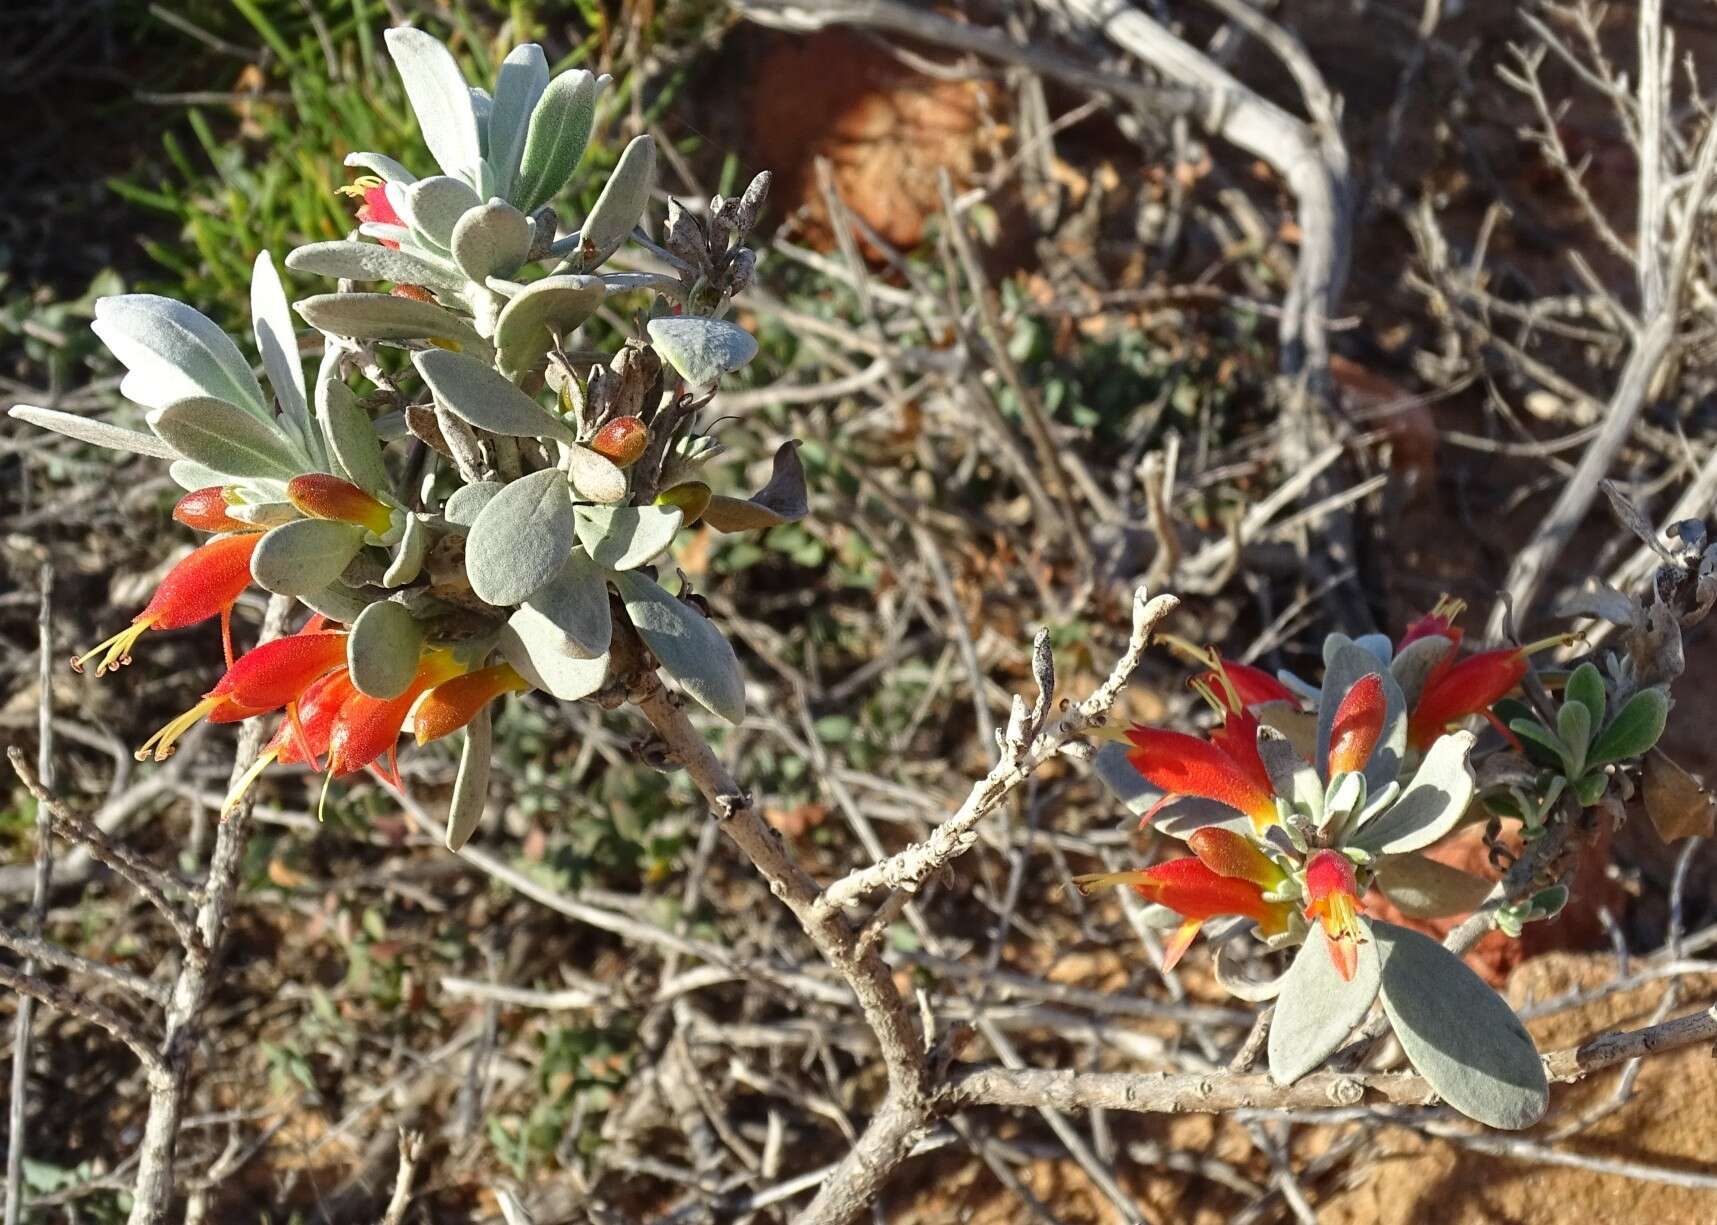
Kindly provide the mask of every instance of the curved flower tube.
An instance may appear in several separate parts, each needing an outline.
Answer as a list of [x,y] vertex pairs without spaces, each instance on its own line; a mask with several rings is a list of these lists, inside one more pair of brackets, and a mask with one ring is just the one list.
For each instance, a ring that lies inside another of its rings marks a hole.
[[126,628],[70,662],[73,669],[81,673],[89,661],[99,655],[98,677],[131,662],[131,649],[145,631],[173,629],[191,626],[218,615],[221,619],[223,647],[229,668],[234,660],[231,638],[231,608],[251,581],[250,560],[262,533],[252,531],[214,538],[194,550],[168,572],[148,604]]

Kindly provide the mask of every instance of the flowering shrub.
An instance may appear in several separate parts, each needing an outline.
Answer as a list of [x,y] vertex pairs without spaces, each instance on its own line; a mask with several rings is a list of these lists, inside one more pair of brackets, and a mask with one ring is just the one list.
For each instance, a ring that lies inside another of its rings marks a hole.
[[[307,763],[336,779],[370,767],[395,783],[394,746],[408,722],[419,743],[465,733],[448,839],[457,848],[478,821],[487,788],[491,701],[534,688],[566,701],[590,697],[621,678],[615,660],[648,652],[699,703],[731,722],[744,713],[744,690],[734,651],[683,584],[672,594],[650,568],[682,528],[701,521],[720,531],[756,530],[802,517],[807,503],[794,443],[781,447],[769,485],[750,500],[713,492],[701,475],[721,444],[695,425],[718,381],[754,356],[755,340],[723,316],[756,267],[745,241],[767,197],[767,175],[699,217],[671,203],[660,247],[638,231],[654,186],[655,150],[648,135],[632,140],[579,230],[561,238],[551,203],[574,173],[592,135],[606,79],[578,69],[552,77],[539,46],[514,48],[489,91],[468,87],[447,48],[427,33],[391,29],[386,40],[439,171],[423,177],[380,152],[354,153],[357,232],[349,239],[301,246],[285,258],[289,270],[339,279],[339,288],[291,304],[268,252],[257,256],[251,290],[255,350],[268,380],[266,392],[238,344],[192,307],[151,294],[100,299],[93,328],[128,370],[121,393],[147,409],[148,434],[42,408],[18,407],[13,415],[89,442],[163,458],[186,493],[173,518],[212,537],[177,564],[130,625],[73,662],[105,674],[128,663],[141,635],[219,618],[227,671],[200,701],[148,739],[137,754],[163,760],[198,720],[235,721],[283,710],[279,731],[229,803],[272,761]],[[250,581],[316,611],[302,631],[234,657],[230,610]],[[571,346],[599,308],[619,315],[624,337],[613,355]],[[321,334],[323,355],[313,383],[304,379],[293,313]],[[604,271],[629,240],[664,271]]]
[[[1522,1128],[1540,1119],[1548,1103],[1547,1077],[1532,1042],[1512,1010],[1454,953],[1421,932],[1365,914],[1371,888],[1413,917],[1471,912],[1491,894],[1490,883],[1424,855],[1468,821],[1514,817],[1528,840],[1541,835],[1549,809],[1570,791],[1586,807],[1599,802],[1621,763],[1643,756],[1661,735],[1669,703],[1662,687],[1631,688],[1619,672],[1608,686],[1596,665],[1586,662],[1568,677],[1552,731],[1522,701],[1502,702],[1527,677],[1531,653],[1561,640],[1462,655],[1457,605],[1445,601],[1393,643],[1383,636],[1327,638],[1321,685],[1201,655],[1208,669],[1192,682],[1221,719],[1206,738],[1139,726],[1127,732],[1130,749],[1109,745],[1098,756],[1100,774],[1142,814],[1142,825],[1186,842],[1193,854],[1139,870],[1078,878],[1083,886],[1125,885],[1153,904],[1152,917],[1174,930],[1165,946],[1165,968],[1177,962],[1208,921],[1228,918],[1223,938],[1248,928],[1272,947],[1295,948],[1285,974],[1264,984],[1235,979],[1218,953],[1218,977],[1238,995],[1276,1001],[1268,1042],[1269,1073],[1285,1085],[1315,1069],[1340,1047],[1378,999],[1408,1059],[1449,1104],[1491,1127]],[[1511,783],[1480,793],[1472,762],[1478,737],[1456,725],[1480,715],[1504,733],[1485,753],[1518,759],[1521,747],[1538,770],[1513,773]],[[1525,922],[1555,916],[1568,896],[1558,883],[1498,911],[1497,926],[1516,936]]]

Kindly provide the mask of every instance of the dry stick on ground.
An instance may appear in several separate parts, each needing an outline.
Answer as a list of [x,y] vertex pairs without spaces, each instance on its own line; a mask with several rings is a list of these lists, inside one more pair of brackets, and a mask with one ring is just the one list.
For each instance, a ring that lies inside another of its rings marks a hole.
[[1103,720],[1140,660],[1154,630],[1179,604],[1171,595],[1148,599],[1142,589],[1135,597],[1132,635],[1123,658],[1101,688],[1054,726],[1046,726],[1053,696],[1053,670],[1045,645],[1033,660],[1041,691],[1035,708],[1018,699],[1005,739],[1003,761],[974,787],[964,806],[925,841],[837,882],[826,893],[804,872],[688,718],[681,700],[669,693],[653,671],[636,680],[629,695],[709,803],[725,831],[765,877],[773,893],[788,906],[821,955],[847,982],[877,1040],[889,1082],[885,1097],[856,1145],[821,1185],[818,1194],[799,1219],[801,1225],[835,1225],[850,1220],[876,1199],[891,1172],[904,1160],[933,1116],[935,1091],[956,1044],[946,1041],[930,1052],[879,951],[843,914],[842,906],[886,887],[911,894],[945,865],[977,844],[976,824],[1068,740]]
[[1691,269],[1696,237],[1705,231],[1699,220],[1717,168],[1717,123],[1709,125],[1698,147],[1691,179],[1678,209],[1662,183],[1663,135],[1671,104],[1671,90],[1665,79],[1661,0],[1643,0],[1639,12],[1640,217],[1636,272],[1641,300],[1640,324],[1599,431],[1530,542],[1516,555],[1505,582],[1506,598],[1492,610],[1486,632],[1492,640],[1501,639],[1512,607],[1516,621],[1523,619],[1555,563],[1590,508],[1602,479],[1628,438],[1662,367],[1677,346],[1685,286]]
[[[27,995],[20,997],[15,1016],[9,1103],[4,1225],[18,1225],[23,1207],[23,1168],[34,999]],[[37,772],[45,789],[53,787],[52,615],[53,569],[46,563],[40,569],[38,704],[38,747]],[[44,924],[50,891],[53,859],[52,818],[48,805],[39,803],[35,819],[37,840],[32,898],[21,936],[28,940],[39,940]],[[35,957],[27,958],[21,971],[28,976],[36,972]]]
[[[166,1011],[164,1031],[155,1066],[148,1068],[149,1103],[128,1225],[160,1225],[167,1220],[174,1189],[174,1157],[188,1090],[191,1064],[198,1050],[203,1010],[207,1004],[239,878],[249,830],[252,801],[248,796],[217,828],[207,876],[194,917],[194,932],[187,942]],[[266,720],[252,719],[242,725],[230,781],[235,784],[256,758],[262,743]],[[293,600],[274,595],[269,602],[258,645],[282,634]]]

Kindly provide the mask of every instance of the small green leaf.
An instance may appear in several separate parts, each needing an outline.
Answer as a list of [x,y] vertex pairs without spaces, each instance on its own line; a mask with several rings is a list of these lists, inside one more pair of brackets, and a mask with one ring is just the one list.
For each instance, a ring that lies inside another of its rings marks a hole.
[[1594,743],[1587,763],[1590,768],[1642,756],[1657,744],[1665,728],[1672,701],[1662,688],[1648,688],[1634,694]]
[[1568,753],[1568,778],[1578,778],[1583,774],[1593,726],[1591,712],[1586,705],[1578,701],[1565,701],[1557,711],[1557,734]]
[[1282,979],[1268,1041],[1268,1061],[1271,1078],[1280,1084],[1290,1084],[1321,1064],[1366,1016],[1380,988],[1380,964],[1375,941],[1367,937],[1357,947],[1357,964],[1352,978],[1344,981],[1334,964],[1329,943],[1321,926],[1314,924]]
[[501,369],[509,378],[518,379],[541,366],[557,336],[569,334],[591,316],[604,299],[606,287],[599,277],[561,274],[534,281],[513,296],[499,314],[494,333]]
[[1606,713],[1607,697],[1602,675],[1595,664],[1587,662],[1580,665],[1569,677],[1564,692],[1564,702],[1577,702],[1588,710],[1590,717],[1590,727],[1595,730],[1603,726]]
[[607,182],[580,229],[578,250],[568,262],[572,271],[593,272],[619,248],[638,224],[654,184],[656,154],[653,138],[646,133],[633,138],[622,152]]
[[1571,751],[1557,735],[1532,716],[1512,719],[1507,726],[1525,743],[1529,756],[1540,764],[1559,769],[1565,774],[1573,774]]
[[1513,1010],[1458,957],[1429,936],[1382,921],[1373,921],[1372,928],[1382,962],[1381,993],[1386,1013],[1409,1061],[1451,1107],[1485,1125],[1512,1131],[1528,1127],[1544,1116],[1549,1094],[1543,1064],[1531,1038]]
[[597,79],[587,70],[570,70],[551,80],[530,114],[518,174],[508,198],[528,214],[559,194],[583,155],[593,126],[598,89]]
[[494,193],[503,198],[510,198],[524,150],[531,117],[550,82],[550,72],[546,57],[541,47],[533,43],[515,47],[507,56],[498,70],[488,128],[488,161],[495,176]]
[[500,481],[478,481],[460,487],[449,495],[442,509],[443,516],[449,524],[469,528],[485,505],[505,487]]

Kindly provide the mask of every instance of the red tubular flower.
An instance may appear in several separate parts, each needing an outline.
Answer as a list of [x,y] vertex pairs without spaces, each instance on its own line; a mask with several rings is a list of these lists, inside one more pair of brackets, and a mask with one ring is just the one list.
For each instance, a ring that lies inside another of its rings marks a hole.
[[129,627],[71,661],[72,669],[81,672],[90,659],[101,654],[97,676],[130,663],[130,650],[141,635],[152,629],[174,629],[192,626],[219,614],[226,658],[230,667],[233,659],[230,630],[231,608],[251,580],[250,560],[261,533],[249,532],[212,539],[185,557],[170,570],[145,608],[135,617]]
[[1397,653],[1412,642],[1425,637],[1436,635],[1449,638],[1458,645],[1462,636],[1462,631],[1455,627],[1454,623],[1465,609],[1465,602],[1445,594],[1439,598],[1437,603],[1429,613],[1410,624],[1396,645]]
[[[364,202],[358,209],[356,215],[359,222],[393,225],[404,225],[387,196],[384,182],[371,176],[364,176],[350,187],[341,189],[348,194],[360,194]],[[383,246],[393,249],[399,249],[399,242],[384,238],[379,240]]]
[[530,683],[509,664],[502,663],[447,680],[430,690],[412,713],[412,731],[419,746],[441,738],[467,725],[483,706],[502,694],[530,689]]
[[1168,861],[1143,870],[1078,877],[1074,881],[1083,889],[1106,885],[1128,885],[1143,898],[1179,913],[1185,920],[1165,945],[1163,971],[1168,971],[1177,963],[1207,919],[1232,915],[1254,919],[1263,935],[1272,935],[1285,930],[1291,907],[1288,903],[1266,901],[1262,894],[1266,891],[1251,880],[1224,875],[1196,857]]
[[1284,701],[1298,707],[1299,697],[1274,676],[1260,668],[1230,661],[1218,660],[1221,674],[1213,670],[1206,672],[1198,679],[1214,689],[1226,685],[1238,698],[1243,707],[1247,709],[1277,701]]
[[1381,676],[1374,673],[1361,677],[1341,699],[1333,717],[1326,769],[1328,777],[1363,769],[1382,734],[1387,705]]
[[298,476],[287,483],[286,496],[295,508],[308,517],[349,523],[361,526],[377,535],[384,535],[391,526],[392,518],[390,508],[356,485],[341,478],[326,474],[317,473]]
[[1344,981],[1351,980],[1357,966],[1358,944],[1364,935],[1358,920],[1358,888],[1356,875],[1352,862],[1337,850],[1324,849],[1314,852],[1307,862],[1305,872],[1307,906],[1306,917],[1320,921],[1327,936],[1332,960]]
[[403,693],[392,699],[378,699],[355,691],[346,699],[334,721],[328,747],[330,777],[344,777],[370,765],[385,754],[390,757],[390,765],[384,776],[398,786],[397,770],[391,764],[392,754],[412,706],[427,691],[458,675],[460,667],[450,650],[438,649],[425,653],[411,682]]
[[1259,830],[1278,820],[1272,786],[1256,751],[1257,720],[1244,713],[1230,716],[1224,726],[1212,733],[1210,743],[1189,734],[1136,726],[1125,733],[1134,747],[1127,759],[1142,776],[1169,795],[1189,795],[1211,800],[1243,812]]
[[218,722],[241,720],[295,703],[311,684],[345,662],[346,634],[335,631],[312,631],[277,639],[247,652],[232,665],[215,688],[206,693],[201,701],[154,733],[135,754],[140,761],[152,753],[156,761],[164,761],[173,753],[176,741],[203,718]]
[[175,505],[171,516],[177,521],[198,531],[211,532],[253,532],[259,530],[254,526],[231,516],[223,487],[211,486],[186,493]]
[[1526,673],[1529,648],[1508,648],[1478,653],[1456,661],[1452,650],[1427,678],[1409,719],[1408,742],[1413,749],[1422,751],[1430,746],[1450,724],[1473,714],[1484,712],[1518,685]]
[[282,720],[273,737],[255,762],[235,784],[222,804],[222,815],[228,814],[237,806],[256,779],[276,761],[287,764],[308,764],[314,769],[320,769],[320,757],[327,752],[335,720],[344,703],[356,690],[347,668],[340,667],[311,683],[296,702],[289,705],[287,717]]

